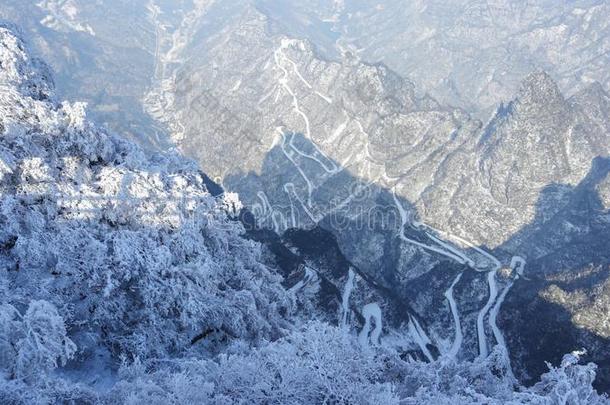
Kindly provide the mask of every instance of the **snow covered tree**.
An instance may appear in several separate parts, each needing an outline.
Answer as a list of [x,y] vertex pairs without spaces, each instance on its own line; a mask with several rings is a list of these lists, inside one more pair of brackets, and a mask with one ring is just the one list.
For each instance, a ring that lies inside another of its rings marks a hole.
[[6,304],[0,308],[0,318],[2,322],[0,332],[0,339],[2,343],[3,363],[8,366],[6,370],[11,376],[29,381],[34,381],[38,378],[45,375],[59,365],[64,365],[76,353],[76,346],[68,337],[63,318],[58,313],[53,305],[44,300],[31,301],[25,314],[21,315],[12,305]]
[[403,361],[395,350],[382,345],[363,350],[353,333],[322,322],[293,317],[296,297],[281,286],[281,279],[259,244],[243,237],[244,228],[235,218],[241,206],[235,194],[213,197],[206,188],[203,176],[195,164],[176,154],[148,154],[135,145],[88,122],[84,104],[56,101],[47,67],[29,56],[25,44],[8,27],[0,25],[0,272],[0,403],[261,403],[274,404],[297,403],[374,403],[600,403],[604,401],[592,388],[594,365],[578,366],[576,353],[567,357],[559,368],[553,368],[531,389],[519,387],[510,370],[506,354],[498,349],[486,360],[458,363],[443,360],[431,363]]
[[[102,346],[113,355],[108,367],[122,359],[146,359],[215,353],[235,340],[256,344],[281,337],[289,325],[284,316],[291,312],[292,298],[281,285],[282,278],[261,261],[261,245],[243,238],[244,228],[233,218],[240,205],[235,195],[212,197],[205,187],[204,178],[194,163],[177,155],[156,153],[149,155],[136,146],[87,122],[84,104],[56,101],[46,67],[29,56],[25,44],[6,27],[0,27],[0,84],[5,91],[0,96],[0,153],[2,176],[0,182],[0,286],[5,294],[2,298],[3,344],[12,365],[11,378],[22,378],[27,370],[47,370],[75,355],[75,365],[87,360]],[[23,315],[16,309],[28,308]]]

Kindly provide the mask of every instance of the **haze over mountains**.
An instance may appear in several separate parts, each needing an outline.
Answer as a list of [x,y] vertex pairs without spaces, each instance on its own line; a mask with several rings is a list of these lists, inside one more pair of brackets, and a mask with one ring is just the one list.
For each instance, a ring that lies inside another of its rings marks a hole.
[[[33,2],[1,0],[0,17],[15,24],[34,49],[50,63],[61,97],[88,101],[92,118],[140,143],[147,152],[176,149],[197,161],[205,175],[199,182],[215,179],[224,189],[239,193],[248,238],[258,241],[270,255],[270,287],[262,301],[270,303],[293,293],[300,316],[357,330],[367,344],[398,348],[404,358],[432,363],[442,358],[468,362],[487,357],[496,345],[508,351],[514,376],[522,383],[532,384],[547,370],[544,360],[558,364],[564,354],[585,347],[588,359],[598,363],[596,387],[605,392],[610,388],[610,302],[608,274],[610,270],[610,64],[609,7],[602,1],[549,2],[543,1],[448,2],[340,1],[329,2],[215,1],[106,1],[97,3],[74,0]],[[266,340],[293,319],[282,309],[271,308],[261,319],[284,318],[264,328]],[[249,336],[228,327],[230,337],[257,340],[258,330],[244,314]],[[49,73],[36,86],[47,86]]]
[[422,1],[405,3],[400,1],[371,2],[365,1],[351,1],[337,2],[333,20],[345,41],[365,59],[371,61],[383,61],[402,75],[410,78],[420,90],[431,94],[444,104],[462,107],[474,112],[479,118],[486,119],[499,101],[507,101],[513,98],[523,78],[533,71],[545,70],[557,81],[564,93],[571,95],[597,80],[608,89],[610,76],[607,68],[609,61],[608,19],[609,5],[603,1],[521,1],[517,0],[469,1]]

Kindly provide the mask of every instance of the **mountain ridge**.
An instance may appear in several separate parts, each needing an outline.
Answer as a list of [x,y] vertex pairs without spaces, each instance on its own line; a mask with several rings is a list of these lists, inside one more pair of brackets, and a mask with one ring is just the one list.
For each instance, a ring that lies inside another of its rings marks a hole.
[[[26,208],[15,208],[7,197],[2,251],[10,285],[26,286],[57,308],[32,303],[31,316],[48,313],[58,333],[96,356],[85,335],[61,327],[91,310],[111,341],[102,352],[117,371],[117,355],[183,354],[201,356],[236,351],[236,363],[197,363],[200,367],[217,369],[254,361],[238,348],[250,344],[255,357],[300,362],[289,339],[301,342],[309,353],[320,334],[336,337],[335,321],[360,334],[359,341],[377,348],[369,357],[355,356],[373,371],[381,355],[412,379],[411,368],[396,358],[426,360],[425,375],[449,355],[470,380],[477,358],[504,371],[497,386],[516,385],[505,358],[507,350],[521,380],[531,382],[547,370],[540,367],[544,360],[559,362],[566,348],[528,327],[528,317],[537,318],[522,306],[550,308],[549,330],[568,329],[571,343],[590,346],[589,358],[600,362],[601,389],[608,382],[602,335],[588,319],[605,305],[596,285],[589,290],[593,305],[565,304],[578,279],[557,287],[547,269],[560,268],[562,278],[576,277],[592,263],[604,267],[603,242],[590,243],[605,232],[608,204],[598,204],[608,195],[607,178],[590,182],[608,151],[608,94],[599,85],[565,99],[549,75],[539,72],[526,78],[522,91],[485,126],[462,110],[442,106],[429,97],[418,97],[413,84],[383,65],[364,64],[354,57],[320,59],[311,43],[267,30],[269,18],[250,8],[232,25],[222,26],[215,19],[222,10],[203,6],[194,24],[177,33],[168,52],[157,55],[169,73],[161,75],[150,100],[173,131],[180,150],[198,160],[203,170],[229,190],[236,190],[261,227],[272,235],[260,245],[242,236],[243,228],[234,218],[242,203],[229,193],[210,196],[210,178],[177,154],[151,154],[87,122],[84,104],[59,102],[53,98],[47,69],[28,58],[18,37],[4,33],[5,69],[15,54],[27,63],[9,69],[8,94],[4,106],[1,177],[8,194],[26,202]],[[92,274],[91,298],[101,291],[111,297],[89,306],[86,297],[70,295],[70,305],[32,286],[41,280],[65,292],[83,266],[79,251],[96,259],[104,274],[85,267],[82,274]],[[3,307],[3,315],[20,329],[29,310],[25,298],[11,296],[18,304]],[[393,398],[391,390],[413,392],[394,381],[378,381],[371,398]],[[293,261],[285,275],[279,270],[274,245]],[[167,369],[136,375],[163,385]],[[313,318],[330,324],[315,324],[305,336],[290,322],[307,323]],[[56,359],[60,363],[74,355],[71,344],[64,344]],[[353,342],[337,346],[343,338],[330,342],[337,353],[354,350]],[[531,342],[547,339],[549,351],[537,352]],[[308,251],[322,240],[328,251]],[[70,264],[51,250],[64,248]],[[26,269],[37,271],[31,281],[22,279]],[[84,241],[85,246],[71,244],[73,234]],[[189,297],[192,280],[201,290]],[[197,49],[183,66],[181,57]],[[24,217],[25,224],[12,224],[11,219]],[[168,300],[176,290],[186,295]],[[77,313],[68,311],[74,300]],[[131,305],[142,309],[129,314]],[[175,330],[179,340],[166,334]],[[569,356],[565,368],[576,361]]]

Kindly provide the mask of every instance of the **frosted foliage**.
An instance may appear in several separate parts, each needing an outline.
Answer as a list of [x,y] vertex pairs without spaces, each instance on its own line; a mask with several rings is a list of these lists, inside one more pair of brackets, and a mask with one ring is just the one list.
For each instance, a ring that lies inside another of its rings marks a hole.
[[235,218],[242,206],[235,193],[212,197],[197,166],[176,154],[147,155],[134,145],[89,123],[84,105],[56,101],[46,67],[28,56],[24,43],[7,28],[0,26],[0,267],[0,404],[96,403],[161,404],[211,403],[221,404],[240,403],[292,404],[309,403],[373,404],[420,403],[592,403],[603,401],[591,388],[596,367],[577,365],[577,352],[547,374],[531,389],[517,389],[504,352],[495,351],[487,360],[471,363],[405,362],[396,351],[383,345],[361,348],[353,331],[301,318],[293,310],[298,292],[284,290],[275,265],[260,245],[244,237],[243,225]]
[[[112,394],[114,398],[129,397],[136,404],[152,392],[159,404],[176,397],[178,403],[207,403],[222,404],[255,403],[283,404],[292,403],[369,403],[398,404],[398,397],[394,394],[392,384],[382,381],[385,364],[379,360],[392,358],[385,354],[363,353],[358,348],[357,342],[337,328],[315,322],[285,338],[255,351],[245,354],[222,356],[216,361],[202,361],[191,363],[182,363],[175,371],[147,374],[137,364],[125,368],[122,373],[125,380],[118,384]],[[203,387],[199,391],[187,388],[193,386]]]
[[2,175],[0,182],[0,285],[3,289],[1,319],[3,364],[14,364],[8,374],[18,379],[35,370],[47,371],[61,365],[74,356],[84,359],[101,346],[112,353],[112,358],[158,357],[217,351],[222,345],[197,345],[194,338],[211,330],[252,344],[282,336],[285,322],[280,314],[290,312],[292,300],[279,283],[282,279],[261,262],[261,246],[242,237],[243,227],[229,217],[240,205],[235,195],[230,197],[230,212],[226,199],[212,197],[205,187],[202,175],[194,164],[178,156],[158,154],[148,157],[135,145],[97,128],[86,120],[85,105],[56,102],[50,90],[43,98],[30,89],[51,89],[42,80],[37,63],[29,58],[24,44],[6,28],[0,28],[0,87],[5,88],[0,97],[0,147]]
[[129,397],[129,403],[139,403],[151,400],[155,403],[200,403],[223,404],[250,403],[284,404],[288,403],[415,404],[599,404],[606,403],[607,399],[596,394],[591,385],[595,372],[595,365],[578,365],[578,353],[557,367],[550,367],[540,383],[530,388],[519,387],[510,370],[505,352],[498,346],[486,360],[457,363],[452,360],[429,363],[403,361],[396,352],[383,347],[362,351],[355,336],[346,335],[342,329],[316,322],[312,322],[283,339],[251,352],[221,357],[215,361],[182,362],[174,367],[150,373],[137,362],[124,367],[120,373],[122,379],[108,396],[113,400]]
[[0,339],[2,343],[2,355],[4,371],[11,375],[28,381],[32,381],[58,366],[58,364],[64,365],[68,359],[72,358],[76,350],[75,344],[68,338],[63,318],[58,313],[56,307],[45,301],[31,301],[25,315],[20,314],[12,305],[4,304],[0,309],[0,317],[2,324],[0,331]]

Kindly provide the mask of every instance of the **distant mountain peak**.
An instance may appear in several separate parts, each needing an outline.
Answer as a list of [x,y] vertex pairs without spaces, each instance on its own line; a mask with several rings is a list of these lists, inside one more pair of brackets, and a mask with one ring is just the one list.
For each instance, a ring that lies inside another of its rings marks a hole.
[[518,101],[522,104],[533,105],[543,105],[561,103],[565,101],[563,96],[557,84],[549,74],[544,71],[531,72],[522,82],[517,97]]

